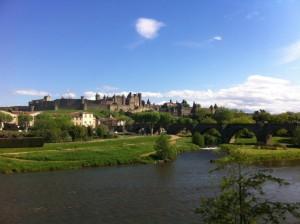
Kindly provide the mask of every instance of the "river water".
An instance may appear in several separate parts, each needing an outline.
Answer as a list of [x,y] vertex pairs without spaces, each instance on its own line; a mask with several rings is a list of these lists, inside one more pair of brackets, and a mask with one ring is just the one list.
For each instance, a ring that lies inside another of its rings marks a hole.
[[[210,160],[216,158],[212,152],[202,151],[182,154],[172,163],[160,165],[142,165],[96,168],[66,171],[18,174],[8,175],[0,175],[0,224],[6,224],[23,223],[27,224],[94,223],[112,223],[119,224],[127,223],[134,224],[149,223],[153,224],[168,223],[200,223],[200,216],[194,213],[194,209],[198,206],[199,198],[205,196],[211,196],[217,193],[217,188],[221,174],[215,173],[209,174],[208,171],[214,167]],[[266,189],[271,197],[279,200],[292,201],[300,200],[300,166],[274,168],[274,175],[287,179],[292,184],[286,187],[279,188],[269,184]]]

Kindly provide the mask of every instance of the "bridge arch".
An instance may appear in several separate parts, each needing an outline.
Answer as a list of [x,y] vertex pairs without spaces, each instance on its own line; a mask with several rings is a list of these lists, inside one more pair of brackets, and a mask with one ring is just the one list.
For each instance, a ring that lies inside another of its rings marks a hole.
[[235,124],[231,125],[228,125],[223,131],[223,142],[226,143],[234,143],[236,139],[236,135],[241,131],[246,129],[254,134],[257,140],[258,141],[259,141],[261,133],[260,133],[259,129],[256,124]]

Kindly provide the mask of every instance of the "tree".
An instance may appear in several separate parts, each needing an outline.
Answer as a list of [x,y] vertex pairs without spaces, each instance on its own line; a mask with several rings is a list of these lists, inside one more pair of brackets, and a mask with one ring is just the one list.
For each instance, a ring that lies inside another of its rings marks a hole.
[[300,146],[300,127],[297,127],[293,134],[293,136],[292,140],[295,145]]
[[175,159],[176,157],[176,151],[172,145],[171,145],[170,141],[170,137],[166,135],[160,135],[158,139],[157,139],[155,143],[154,148],[156,152],[156,155],[159,159],[164,160],[166,161]]
[[229,165],[229,175],[223,177],[221,184],[221,192],[217,197],[211,198],[206,198],[202,199],[200,206],[196,211],[196,212],[201,214],[204,223],[211,224],[244,224],[259,223],[278,224],[283,222],[287,213],[299,218],[300,216],[300,203],[284,203],[266,199],[264,195],[263,187],[266,182],[271,182],[280,185],[280,186],[289,184],[282,179],[280,179],[271,175],[265,171],[261,170],[253,173],[249,172],[242,172],[240,162],[235,162]]
[[0,113],[0,130],[2,130],[4,125],[4,123],[12,121],[13,117],[8,114],[1,112]]
[[218,108],[213,116],[214,119],[220,124],[226,124],[230,122],[234,116],[234,114],[232,110],[222,107],[220,108]]
[[203,119],[204,120],[208,118],[210,118],[211,114],[210,110],[206,108],[198,108],[193,117],[193,118],[197,120],[201,123],[203,123]]
[[109,135],[109,131],[108,127],[104,125],[101,125],[96,128],[96,133],[97,137],[101,138],[105,138]]
[[18,123],[21,127],[25,129],[26,133],[27,132],[30,125],[30,123],[33,119],[33,117],[27,114],[23,113],[21,113],[18,117]]
[[272,117],[270,113],[269,113],[264,110],[258,110],[260,111],[255,111],[253,115],[253,120],[257,121],[255,122],[257,123],[261,122],[262,123],[270,122]]
[[182,100],[181,106],[182,105],[184,107],[190,107],[190,106],[186,100]]
[[220,132],[216,129],[212,128],[205,132],[204,136],[205,140],[205,145],[218,145],[221,141],[221,137],[222,137]]
[[205,145],[205,141],[204,136],[199,133],[200,132],[195,132],[192,137],[192,142],[197,145],[201,147],[203,147]]
[[217,121],[210,117],[207,117],[203,119],[200,121],[200,124],[217,124]]
[[283,128],[282,128],[278,130],[277,130],[275,134],[276,136],[285,137],[289,135],[289,133],[287,129]]
[[60,115],[44,113],[40,114],[36,117],[35,122],[33,129],[34,133],[38,136],[45,138],[46,143],[47,142],[53,142],[70,141],[70,134],[68,133],[72,126],[71,118],[69,116],[65,115]]
[[151,135],[153,135],[154,126],[155,126],[160,119],[160,114],[157,112],[143,112],[135,114],[134,119],[136,122],[140,123],[149,127]]
[[166,130],[169,126],[170,125],[174,122],[174,117],[169,113],[164,112],[160,113],[160,118],[158,122],[159,126],[165,128]]
[[230,120],[230,124],[251,124],[255,123],[255,122],[252,117],[244,115],[245,116],[242,116],[236,117]]
[[73,141],[80,140],[86,140],[88,137],[87,128],[82,126],[74,126],[70,129],[69,133],[72,138]]

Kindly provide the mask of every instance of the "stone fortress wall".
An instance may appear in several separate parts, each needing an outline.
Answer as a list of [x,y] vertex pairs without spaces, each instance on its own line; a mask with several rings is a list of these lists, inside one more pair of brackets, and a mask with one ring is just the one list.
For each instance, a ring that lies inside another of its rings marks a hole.
[[[120,96],[116,95],[112,96],[105,96],[101,97],[98,93],[95,97],[95,100],[89,100],[82,97],[79,99],[58,99],[52,100],[50,96],[46,96],[42,99],[30,101],[28,107],[30,111],[34,111],[57,110],[61,109],[72,110],[91,110],[89,109],[98,110],[103,110],[118,111],[122,110],[126,112],[129,111],[139,110],[140,109],[147,106],[143,100],[142,102],[142,94],[140,93],[134,94],[130,93],[126,96],[124,95]],[[149,106],[150,102],[148,105]]]

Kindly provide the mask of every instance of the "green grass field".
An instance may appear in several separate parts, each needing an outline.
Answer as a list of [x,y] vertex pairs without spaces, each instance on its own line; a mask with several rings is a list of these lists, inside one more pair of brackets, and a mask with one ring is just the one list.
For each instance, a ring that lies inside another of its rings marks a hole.
[[[252,137],[254,138],[237,138],[235,142],[235,144],[246,145],[253,145],[257,143],[257,141],[256,137]],[[273,136],[272,139],[272,144],[291,144],[291,138],[289,137],[279,137]]]
[[[153,162],[152,158],[144,155],[150,154],[154,152],[153,146],[157,137],[122,137],[124,138],[111,139],[86,142],[57,143],[47,144],[41,148],[26,148],[0,149],[0,172],[6,173],[17,172],[41,171],[65,169],[74,169],[82,167],[110,166],[124,164],[147,163]],[[191,143],[191,138],[181,138],[173,141],[178,152],[198,149],[198,147]]]
[[220,160],[224,162],[229,161],[233,158],[238,158],[244,162],[247,163],[260,163],[264,162],[289,161],[294,161],[299,160],[299,165],[300,163],[300,148],[296,148],[278,149],[274,150],[270,149],[263,149],[265,148],[258,149],[254,146],[244,146],[228,145],[224,145],[220,148],[222,148],[228,152],[230,154]]

